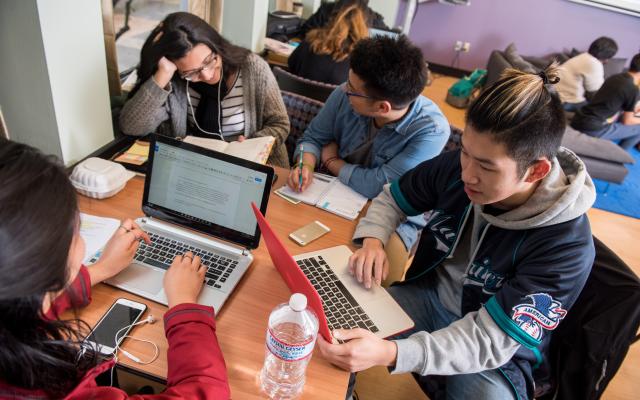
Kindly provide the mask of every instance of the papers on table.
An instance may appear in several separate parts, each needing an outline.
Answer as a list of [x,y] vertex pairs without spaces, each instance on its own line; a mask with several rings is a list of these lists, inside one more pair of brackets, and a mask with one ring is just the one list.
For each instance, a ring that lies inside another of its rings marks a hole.
[[311,185],[303,192],[297,192],[286,186],[284,186],[277,190],[277,194],[312,205],[340,216],[351,220],[355,219],[366,203],[368,199],[342,183],[338,178],[318,173],[314,173],[314,178]]
[[85,264],[101,249],[102,249],[120,225],[120,221],[116,219],[100,217],[82,213],[80,213],[81,224],[80,229],[80,234],[85,242],[85,254],[83,260]]

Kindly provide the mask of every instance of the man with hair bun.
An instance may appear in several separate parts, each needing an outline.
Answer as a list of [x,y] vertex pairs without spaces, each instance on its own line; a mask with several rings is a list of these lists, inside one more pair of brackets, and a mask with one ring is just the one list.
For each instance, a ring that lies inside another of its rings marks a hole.
[[[428,213],[428,222],[422,232],[417,250],[404,282],[389,288],[389,292],[414,321],[414,329],[384,341],[365,329],[334,330],[333,336],[345,343],[331,344],[319,337],[317,344],[325,359],[354,373],[377,365],[389,367],[392,373],[413,373],[421,375],[421,387],[434,388],[433,398],[488,400],[493,399],[531,399],[534,395],[534,370],[537,378],[549,376],[548,351],[553,332],[566,316],[584,286],[594,260],[595,250],[586,212],[595,200],[595,189],[583,163],[574,153],[560,146],[565,126],[564,110],[552,85],[558,82],[557,69],[554,64],[538,75],[508,68],[497,82],[485,89],[469,108],[459,150],[448,152],[424,162],[384,187],[356,228],[354,241],[363,245],[349,260],[350,269],[359,282],[369,282],[384,272],[384,246],[395,227],[408,217]],[[430,375],[442,376],[442,384],[434,386]]]

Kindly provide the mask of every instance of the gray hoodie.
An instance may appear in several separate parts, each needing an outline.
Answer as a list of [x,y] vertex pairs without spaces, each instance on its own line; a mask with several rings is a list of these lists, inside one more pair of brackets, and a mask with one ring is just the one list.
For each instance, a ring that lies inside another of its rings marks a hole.
[[[468,273],[477,252],[484,246],[491,245],[483,242],[485,235],[491,226],[510,231],[519,231],[552,226],[576,219],[584,214],[595,201],[595,188],[581,160],[569,150],[561,148],[556,159],[553,160],[551,171],[540,183],[533,194],[523,205],[498,215],[484,213],[484,206],[473,204],[473,219],[467,213],[460,229],[460,234],[451,248],[446,259],[437,267],[436,274],[438,294],[443,305],[451,312],[462,317],[445,328],[434,332],[418,332],[405,339],[396,340],[398,351],[396,365],[392,373],[415,372],[424,375],[447,375],[472,373],[499,367],[508,362],[520,348],[521,343],[510,336],[496,322],[484,306],[461,315],[461,299],[463,288],[469,278]],[[372,203],[367,214],[359,223],[354,234],[354,241],[359,244],[365,237],[374,237],[386,243],[395,226],[407,217],[391,194],[390,186],[386,185],[383,191]],[[465,230],[465,225],[472,221],[471,229]],[[519,271],[515,265],[515,275]]]

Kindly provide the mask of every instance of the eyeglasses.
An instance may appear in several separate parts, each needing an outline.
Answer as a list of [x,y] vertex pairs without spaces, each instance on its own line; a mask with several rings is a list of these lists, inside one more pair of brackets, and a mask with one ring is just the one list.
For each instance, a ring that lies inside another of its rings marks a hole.
[[208,70],[212,69],[218,56],[212,52],[205,60],[200,68],[183,73],[180,73],[180,77],[188,81],[192,81],[204,71],[208,71]]
[[348,79],[342,86],[344,93],[348,96],[358,97],[363,98],[374,100],[379,100],[378,98],[358,93],[354,92],[351,91],[352,87]]

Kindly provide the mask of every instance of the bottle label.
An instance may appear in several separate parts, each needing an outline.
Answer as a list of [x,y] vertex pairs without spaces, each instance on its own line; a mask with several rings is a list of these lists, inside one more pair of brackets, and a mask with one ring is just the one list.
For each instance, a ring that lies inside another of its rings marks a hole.
[[272,354],[278,358],[284,361],[290,362],[303,360],[311,355],[314,349],[315,341],[313,338],[306,342],[293,345],[288,344],[281,341],[276,338],[271,329],[267,329],[267,347]]

